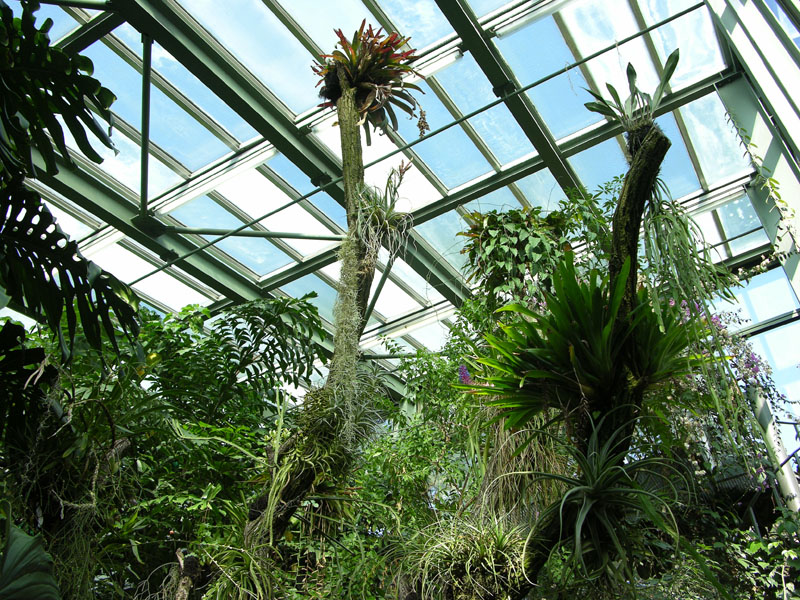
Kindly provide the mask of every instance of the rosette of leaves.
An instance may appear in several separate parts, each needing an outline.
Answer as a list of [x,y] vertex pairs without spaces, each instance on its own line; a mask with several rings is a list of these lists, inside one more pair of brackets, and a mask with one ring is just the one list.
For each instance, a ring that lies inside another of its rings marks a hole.
[[629,89],[629,96],[623,101],[614,86],[607,82],[606,87],[611,97],[610,101],[592,90],[586,89],[597,101],[584,104],[586,108],[609,118],[612,122],[619,123],[625,131],[626,135],[628,158],[630,162],[650,129],[655,125],[654,121],[655,113],[660,106],[666,92],[669,80],[673,75],[679,59],[679,50],[675,49],[667,58],[660,81],[652,96],[639,90],[637,86],[637,74],[632,64],[628,63],[626,72]]
[[[24,186],[24,177],[35,177],[34,149],[40,154],[50,174],[57,172],[57,153],[74,168],[57,114],[66,126],[81,151],[90,159],[98,163],[103,161],[88,141],[87,130],[109,148],[113,148],[110,138],[95,118],[95,112],[107,121],[111,120],[110,106],[115,96],[91,76],[93,68],[89,58],[69,54],[51,45],[47,33],[52,25],[50,18],[37,30],[34,13],[39,7],[38,2],[24,2],[21,17],[15,18],[10,7],[0,0],[0,87],[3,99],[0,115],[0,286],[6,292],[0,295],[0,306],[12,300],[22,307],[44,315],[50,328],[58,334],[64,360],[70,356],[79,315],[88,344],[97,349],[102,347],[101,333],[105,333],[117,350],[115,337],[119,326],[126,335],[133,337],[139,332],[136,318],[137,300],[130,288],[82,257],[76,246],[60,229],[39,195]],[[61,327],[65,315],[67,337]]]
[[[650,528],[660,533],[654,539],[667,537],[673,550],[679,549],[677,524],[670,507],[678,502],[678,486],[673,482],[684,478],[684,474],[661,457],[632,458],[628,455],[629,441],[624,443],[627,427],[616,428],[610,435],[599,436],[605,418],[593,424],[585,452],[568,443],[563,446],[576,465],[575,475],[535,472],[537,479],[557,481],[564,486],[563,495],[544,510],[538,517],[533,536],[534,542],[542,533],[549,544],[558,539],[558,543],[547,548],[552,558],[562,552],[571,573],[585,579],[595,579],[604,575],[612,585],[634,580],[633,566],[649,554],[645,529]],[[559,532],[554,537],[550,529]]]
[[517,318],[512,323],[500,325],[501,334],[485,336],[489,355],[477,360],[490,369],[476,384],[456,386],[470,393],[492,397],[487,403],[500,409],[507,427],[521,427],[550,407],[566,415],[582,406],[612,408],[632,401],[631,394],[641,395],[647,388],[674,377],[693,371],[702,359],[687,354],[689,341],[684,324],[676,317],[664,315],[663,328],[652,308],[641,294],[628,322],[619,323],[618,317],[631,261],[626,262],[614,288],[610,288],[609,279],[592,270],[583,282],[577,276],[570,254],[553,276],[554,294],[545,294],[546,312],[538,313],[518,304],[511,304],[498,310],[513,313]]
[[407,90],[423,91],[417,86],[402,79],[410,73],[422,77],[409,63],[414,60],[414,50],[399,51],[411,39],[395,33],[384,35],[382,28],[374,30],[372,26],[367,27],[365,19],[349,41],[340,29],[335,31],[339,39],[336,50],[331,54],[322,56],[311,68],[321,78],[318,85],[322,85],[319,94],[325,101],[320,107],[334,107],[342,92],[340,76],[345,77],[348,85],[356,89],[356,104],[363,121],[367,142],[371,141],[369,125],[382,129],[389,125],[396,130],[398,126],[395,109],[399,109],[413,117],[418,103]]

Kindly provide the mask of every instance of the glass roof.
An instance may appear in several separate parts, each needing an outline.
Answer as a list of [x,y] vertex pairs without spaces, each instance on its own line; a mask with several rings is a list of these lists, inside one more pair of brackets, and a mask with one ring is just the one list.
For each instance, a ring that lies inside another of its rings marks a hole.
[[[367,183],[382,187],[390,170],[405,158],[414,165],[402,184],[400,210],[412,212],[414,225],[403,260],[394,260],[366,334],[377,349],[376,335],[385,332],[411,347],[439,347],[447,331],[447,319],[461,300],[464,216],[468,212],[540,206],[551,210],[565,194],[558,183],[568,174],[590,190],[625,172],[624,139],[610,134],[606,121],[582,106],[592,98],[585,89],[604,90],[606,82],[626,91],[625,67],[632,60],[644,89],[654,89],[669,53],[680,47],[681,60],[671,83],[672,98],[658,122],[673,142],[661,173],[674,198],[689,199],[708,240],[726,260],[764,245],[767,239],[746,196],[710,204],[703,200],[710,192],[746,179],[753,171],[715,87],[738,75],[729,50],[721,46],[706,5],[686,0],[591,0],[535,1],[469,0],[469,4],[429,0],[350,0],[326,4],[307,0],[237,0],[221,19],[219,3],[211,0],[131,0],[116,7],[125,22],[98,40],[86,24],[102,12],[44,5],[38,15],[53,18],[52,40],[79,38],[80,50],[94,61],[95,76],[118,96],[114,104],[116,153],[97,148],[106,160],[99,166],[81,163],[98,185],[68,198],[43,185],[42,190],[63,229],[80,241],[85,254],[127,282],[148,275],[134,286],[156,308],[177,309],[188,302],[220,307],[236,295],[225,283],[230,277],[246,279],[265,293],[299,296],[313,291],[322,316],[331,322],[338,270],[336,239],[312,239],[343,234],[347,223],[336,184],[320,189],[319,172],[337,172],[341,165],[339,133],[332,111],[320,109],[311,62],[317,53],[332,51],[339,27],[350,37],[362,20],[411,37],[426,75],[419,100],[432,131],[421,141],[416,123],[400,117],[398,133],[374,136],[364,151]],[[152,274],[165,263],[151,251],[153,241],[141,230],[116,231],[91,213],[112,205],[122,220],[137,210],[140,199],[143,59],[142,32],[153,36],[150,97],[149,207],[163,223],[200,231],[168,234],[192,247],[221,237],[202,230],[245,228],[250,237],[230,235],[199,252],[220,269],[201,282],[177,266]],[[481,43],[453,26],[462,8],[480,34]],[[789,37],[797,40],[796,30],[774,2],[767,2]],[[497,95],[519,89],[527,116]],[[256,237],[276,232],[303,234],[300,238]],[[539,156],[544,143],[554,150],[557,161]],[[383,251],[375,286],[389,258]],[[494,88],[501,77],[512,87]],[[156,28],[148,11],[157,11]]]

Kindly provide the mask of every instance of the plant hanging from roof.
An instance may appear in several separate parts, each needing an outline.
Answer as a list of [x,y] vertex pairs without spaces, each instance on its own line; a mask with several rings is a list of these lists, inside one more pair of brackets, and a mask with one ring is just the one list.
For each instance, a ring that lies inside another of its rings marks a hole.
[[612,99],[608,100],[599,94],[587,88],[587,90],[597,101],[584,104],[586,108],[607,117],[613,122],[619,123],[626,133],[628,157],[629,163],[650,130],[655,125],[654,121],[655,113],[660,106],[666,92],[668,83],[674,72],[679,59],[679,50],[675,49],[667,58],[660,81],[653,95],[642,92],[637,86],[637,74],[632,64],[628,62],[627,69],[627,77],[630,95],[624,102],[613,85],[607,82],[606,86]]
[[319,94],[325,101],[320,107],[334,107],[342,94],[342,76],[346,81],[347,85],[356,89],[356,104],[369,144],[370,136],[369,125],[383,130],[389,123],[394,130],[398,128],[395,108],[399,108],[413,118],[418,103],[407,90],[423,91],[417,86],[402,79],[410,74],[422,77],[410,64],[415,58],[413,50],[399,51],[411,39],[395,33],[384,35],[382,28],[374,30],[372,26],[366,27],[365,19],[353,36],[352,41],[348,40],[340,29],[335,31],[339,39],[338,47],[332,54],[324,55],[311,68],[321,78],[318,85],[322,84]]

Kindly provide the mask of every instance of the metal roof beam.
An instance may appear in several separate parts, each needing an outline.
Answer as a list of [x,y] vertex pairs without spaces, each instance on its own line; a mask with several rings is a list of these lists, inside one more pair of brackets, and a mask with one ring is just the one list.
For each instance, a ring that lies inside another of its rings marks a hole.
[[[412,212],[412,216],[414,224],[422,224],[461,205],[481,197],[547,167],[543,158],[539,155],[512,165],[499,172],[483,178],[417,210]],[[666,96],[656,112],[656,116],[673,111],[679,107],[715,91],[716,88],[739,79],[741,75],[728,69]],[[620,126],[606,122],[592,128],[580,135],[563,142],[559,147],[560,153],[567,158],[587,149],[623,133]]]
[[[97,216],[149,250],[162,257],[181,255],[189,251],[195,246],[180,236],[160,236],[154,239],[131,224],[131,220],[137,216],[139,207],[117,192],[106,186],[85,171],[70,168],[59,159],[59,173],[55,176],[48,175],[42,167],[39,178],[41,182],[82,208]],[[262,290],[245,276],[234,271],[210,255],[198,253],[178,262],[177,266],[208,287],[228,297],[243,301],[263,297]]]
[[[309,136],[303,134],[294,121],[290,112],[283,107],[277,99],[224,48],[200,27],[192,22],[191,17],[176,4],[167,0],[132,0],[121,5],[119,10],[133,26],[142,32],[146,32],[177,59],[202,82],[213,90],[283,154],[306,174],[315,185],[340,179],[341,165],[326,148]],[[448,277],[448,267],[431,270],[430,282],[441,291],[446,290],[449,298],[459,303],[463,284]],[[418,259],[411,256],[417,251],[412,248],[406,260],[411,266],[442,261],[434,254],[425,251]],[[339,184],[327,188],[328,193],[338,202],[343,203],[343,189]],[[291,281],[307,271],[305,266],[288,273]],[[284,276],[277,280],[287,281]]]
[[[191,17],[177,5],[167,0],[133,0],[120,4],[119,10],[134,27],[149,34],[178,60],[203,83],[212,90],[282,153],[313,180],[325,181],[339,177],[340,168],[336,160],[309,136],[303,136],[295,124],[292,115],[269,90],[250,73],[215,39],[191,21]],[[340,190],[330,189],[331,195],[342,195]]]
[[[497,96],[502,97],[520,88],[513,73],[506,63],[493,43],[487,40],[477,19],[464,0],[437,0],[438,6],[462,40],[490,82]],[[552,173],[562,189],[581,189],[582,185],[580,179],[559,150],[555,140],[548,130],[543,120],[526,95],[517,94],[505,99],[506,105]]]
[[80,27],[69,33],[57,42],[56,46],[68,53],[80,53],[92,44],[115,29],[117,27],[124,23],[124,18],[117,13],[105,12],[96,16]]

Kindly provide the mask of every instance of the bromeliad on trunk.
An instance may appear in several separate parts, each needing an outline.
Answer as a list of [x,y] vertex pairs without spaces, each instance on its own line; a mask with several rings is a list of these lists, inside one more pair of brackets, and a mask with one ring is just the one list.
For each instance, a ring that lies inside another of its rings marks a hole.
[[312,68],[321,79],[318,85],[322,85],[319,94],[325,101],[320,107],[335,107],[342,94],[341,75],[345,77],[347,86],[355,88],[355,101],[368,144],[370,143],[370,125],[381,130],[390,125],[395,131],[398,127],[395,107],[414,118],[418,104],[408,90],[423,92],[418,86],[402,79],[410,74],[422,77],[410,64],[415,58],[413,49],[400,51],[411,40],[396,33],[384,34],[382,28],[375,30],[363,20],[360,27],[354,34],[352,40],[348,40],[340,30],[335,31],[339,39],[338,47],[332,54],[322,55]]

